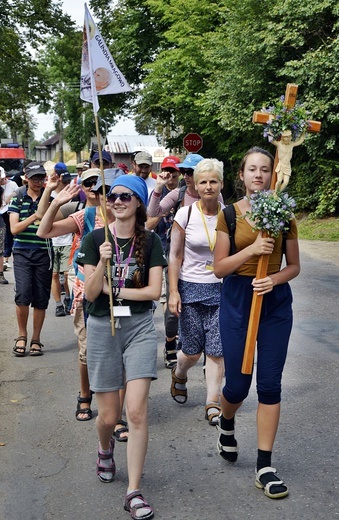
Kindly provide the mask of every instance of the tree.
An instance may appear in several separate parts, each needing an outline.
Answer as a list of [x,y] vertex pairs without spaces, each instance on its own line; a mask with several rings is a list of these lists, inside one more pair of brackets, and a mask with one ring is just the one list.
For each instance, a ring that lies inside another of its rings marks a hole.
[[[1,78],[0,93],[0,117],[9,128],[12,135],[27,133],[26,125],[31,123],[26,116],[29,107],[33,106],[46,97],[47,93],[43,78],[33,54],[34,50],[43,45],[47,34],[64,34],[73,23],[68,15],[63,14],[59,3],[52,0],[17,0],[13,2],[9,0],[2,0],[0,12],[0,74]],[[33,50],[29,50],[28,46]]]

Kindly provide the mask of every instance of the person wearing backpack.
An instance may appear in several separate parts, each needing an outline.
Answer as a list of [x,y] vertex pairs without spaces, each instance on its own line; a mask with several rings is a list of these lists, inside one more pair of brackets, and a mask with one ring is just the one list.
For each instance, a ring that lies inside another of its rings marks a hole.
[[[71,261],[76,257],[84,237],[94,229],[102,228],[104,224],[99,198],[102,193],[102,184],[99,169],[93,168],[84,171],[81,177],[81,186],[69,185],[57,194],[41,221],[38,232],[39,236],[48,238],[59,236],[69,232],[74,234],[71,257]],[[75,414],[77,421],[86,421],[92,419],[91,401],[92,397],[89,386],[87,361],[86,327],[84,309],[84,270],[75,263],[76,269],[76,275],[73,285],[73,298],[71,310],[74,320],[74,332],[78,339],[80,382],[80,390],[77,400],[77,405]],[[70,202],[81,188],[86,196],[86,207],[76,212],[79,203]],[[114,179],[112,175],[105,173],[105,184],[107,191]],[[54,191],[55,187],[55,181],[49,180],[46,186],[46,190]],[[107,217],[109,222],[114,218],[108,210]]]
[[[170,216],[167,220],[166,229],[167,251],[169,251],[171,230],[175,215],[179,208],[183,206],[187,206],[198,200],[198,193],[195,187],[193,176],[194,167],[204,158],[198,154],[189,154],[182,163],[175,161],[175,167],[183,176],[185,184],[170,191],[163,197],[163,189],[171,180],[171,175],[166,169],[158,174],[155,187],[150,197],[147,211],[148,217],[155,217],[160,218],[166,215]],[[167,307],[165,315],[165,335],[164,362],[166,368],[172,369],[176,362],[177,354],[177,348],[178,318],[169,311],[167,296]]]
[[[288,488],[276,473],[276,469],[271,466],[271,456],[279,422],[281,394],[281,381],[292,325],[292,294],[288,282],[299,274],[300,268],[296,220],[292,219],[286,238],[286,265],[281,269],[283,242],[282,234],[276,238],[262,237],[262,233],[254,229],[253,224],[245,213],[250,212],[250,196],[259,190],[269,190],[271,181],[274,159],[268,151],[255,146],[245,154],[239,169],[239,176],[244,185],[246,196],[234,204],[236,215],[236,229],[230,230],[223,212],[219,216],[217,227],[217,237],[214,258],[214,273],[219,278],[224,278],[220,309],[220,329],[224,356],[226,380],[221,399],[222,412],[219,418],[218,452],[227,462],[234,463],[238,457],[238,448],[235,436],[235,414],[247,396],[252,382],[252,375],[246,375],[241,372],[253,292],[263,296],[263,303],[257,339],[257,360],[256,371],[258,400],[257,415],[257,437],[258,447],[256,467],[255,487],[264,490],[265,495],[273,499],[282,498],[288,495]],[[268,272],[267,276],[261,279],[256,279],[257,265],[261,255],[269,255]],[[231,254],[231,234],[234,238],[235,248]]]
[[218,200],[223,184],[223,163],[215,159],[204,159],[194,168],[194,181],[199,197],[198,201],[187,207],[180,208],[176,215],[172,231],[169,261],[169,284],[170,288],[169,305],[170,311],[179,318],[179,344],[181,348],[177,353],[177,363],[172,369],[171,396],[177,403],[184,404],[187,400],[187,373],[198,361],[202,354],[206,354],[206,397],[204,410],[205,418],[211,426],[215,426],[220,412],[219,402],[224,372],[221,341],[219,330],[219,312],[221,284],[213,273],[213,259],[216,233],[215,229],[218,215],[225,206]]
[[[126,175],[115,180],[107,196],[107,204],[115,219],[109,226],[109,241],[105,241],[103,230],[95,230],[86,236],[76,261],[84,267],[88,317],[87,336],[89,377],[91,390],[95,392],[98,408],[96,424],[99,440],[99,447],[96,471],[99,479],[105,483],[113,481],[116,469],[114,459],[114,428],[120,417],[119,391],[126,387],[125,403],[129,429],[127,449],[128,485],[123,509],[130,512],[133,518],[144,519],[154,518],[153,509],[145,500],[139,489],[148,442],[148,400],[151,381],[157,377],[157,338],[152,311],[152,302],[160,298],[163,267],[167,265],[159,236],[145,229],[148,194],[146,183],[141,177]],[[111,332],[108,276],[111,278],[115,321],[115,336]],[[107,272],[107,261],[112,268]]]

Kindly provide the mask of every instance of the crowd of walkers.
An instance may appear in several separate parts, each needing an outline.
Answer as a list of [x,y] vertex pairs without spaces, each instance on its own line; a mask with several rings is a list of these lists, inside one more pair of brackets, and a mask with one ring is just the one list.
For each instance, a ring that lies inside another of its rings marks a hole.
[[[55,302],[55,318],[73,316],[75,334],[78,341],[79,391],[76,401],[75,418],[79,421],[92,420],[92,400],[94,393],[98,410],[96,425],[99,442],[96,473],[101,482],[110,483],[115,475],[114,447],[116,441],[126,442],[128,479],[124,508],[135,519],[153,519],[153,508],[140,491],[140,484],[148,443],[148,399],[151,382],[157,378],[157,338],[153,317],[155,302],[160,300],[164,313],[164,366],[169,369],[169,387],[172,398],[182,407],[189,398],[189,371],[203,358],[206,389],[202,410],[208,426],[215,427],[218,454],[228,463],[233,464],[239,459],[234,417],[249,393],[253,377],[241,371],[253,292],[264,297],[257,340],[256,378],[258,399],[257,422],[257,448],[255,486],[272,499],[287,497],[288,489],[271,462],[273,447],[279,423],[282,375],[292,326],[292,297],[289,283],[300,271],[296,221],[292,218],[283,248],[283,239],[263,236],[250,219],[250,198],[255,192],[269,189],[273,172],[273,157],[264,149],[254,147],[245,153],[237,174],[243,185],[244,197],[233,203],[234,215],[232,226],[226,216],[223,198],[223,163],[216,159],[204,159],[200,154],[188,154],[183,161],[172,155],[164,158],[157,176],[152,173],[152,156],[144,150],[133,153],[131,173],[123,164],[114,167],[110,154],[102,152],[103,171],[100,170],[99,154],[93,155],[91,163],[79,165],[76,183],[63,163],[58,163],[48,177],[43,164],[32,162],[25,166],[22,188],[11,185],[0,167],[0,284],[8,284],[4,272],[12,256],[15,285],[15,301],[18,332],[13,350],[15,357],[41,356],[45,350],[41,340],[43,325],[51,293]],[[257,264],[261,255],[269,255],[267,275],[256,279]],[[29,306],[33,309],[32,335],[28,343]],[[7,232],[14,238],[5,242]],[[281,267],[283,252],[287,260]]]

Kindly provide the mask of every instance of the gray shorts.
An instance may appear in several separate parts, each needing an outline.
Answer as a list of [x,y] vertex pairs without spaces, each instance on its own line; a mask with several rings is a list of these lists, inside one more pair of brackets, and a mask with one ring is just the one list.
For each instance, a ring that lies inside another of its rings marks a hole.
[[147,312],[126,317],[120,318],[121,328],[115,328],[115,337],[111,333],[110,319],[108,316],[102,317],[89,316],[87,323],[87,362],[90,385],[91,390],[95,392],[107,392],[116,391],[123,388],[125,383],[131,380],[146,378],[157,379],[157,337],[151,310]]

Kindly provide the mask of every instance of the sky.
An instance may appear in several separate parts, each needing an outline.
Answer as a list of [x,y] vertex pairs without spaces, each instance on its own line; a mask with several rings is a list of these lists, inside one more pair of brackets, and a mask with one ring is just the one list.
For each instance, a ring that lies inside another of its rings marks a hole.
[[[81,0],[63,0],[62,5],[63,11],[71,16],[78,26],[82,27],[84,22],[84,7],[85,3]],[[31,111],[38,125],[37,129],[34,130],[36,139],[42,139],[44,133],[52,131],[54,127],[53,122],[54,117],[53,114],[39,114],[34,107]],[[132,119],[121,118],[117,124],[109,130],[109,134],[120,135],[137,135],[134,123]],[[87,3],[89,8],[88,1]]]

